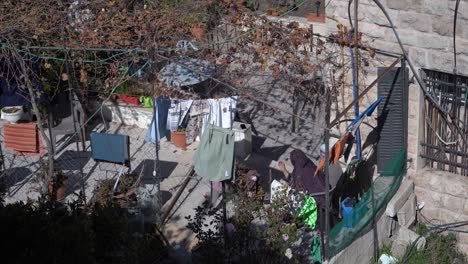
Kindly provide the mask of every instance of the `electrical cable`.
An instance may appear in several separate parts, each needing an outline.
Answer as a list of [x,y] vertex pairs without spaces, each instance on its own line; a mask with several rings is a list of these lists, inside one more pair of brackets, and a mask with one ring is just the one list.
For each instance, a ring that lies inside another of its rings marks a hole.
[[354,0],[349,0],[348,3],[348,16],[350,27],[351,28],[353,28],[353,24],[351,16],[351,4],[353,1]]
[[[431,227],[429,227],[428,233],[430,233],[435,230],[437,231],[435,232],[442,232],[451,229],[453,225],[459,226],[468,225],[468,221],[462,221],[458,222],[454,222],[445,224],[437,225],[431,225]],[[401,259],[403,259],[402,263],[406,263],[409,259],[411,252],[414,248],[419,240],[423,237],[427,237],[428,236],[419,235],[417,239],[412,243],[410,247],[406,252],[403,258]],[[464,231],[466,231],[465,230],[461,230]],[[467,231],[468,234],[468,229]]]

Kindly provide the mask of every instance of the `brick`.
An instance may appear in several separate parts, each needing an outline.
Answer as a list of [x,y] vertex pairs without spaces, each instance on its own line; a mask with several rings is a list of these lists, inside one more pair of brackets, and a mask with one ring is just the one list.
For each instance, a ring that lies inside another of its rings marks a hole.
[[392,217],[394,217],[401,208],[406,202],[410,196],[414,191],[414,184],[412,180],[404,179],[406,180],[403,180],[400,187],[396,193],[387,205],[386,211],[386,215]]
[[398,212],[397,215],[399,224],[404,227],[408,228],[410,226],[415,222],[416,218],[416,197],[414,193],[410,195],[410,196],[406,202],[403,206]]

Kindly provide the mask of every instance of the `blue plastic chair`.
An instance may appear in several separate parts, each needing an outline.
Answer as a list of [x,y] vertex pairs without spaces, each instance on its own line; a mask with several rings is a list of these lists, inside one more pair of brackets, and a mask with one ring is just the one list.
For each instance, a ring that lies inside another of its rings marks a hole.
[[[129,136],[125,135],[102,133],[91,133],[91,141],[92,157],[98,164],[100,169],[102,170],[100,163],[103,162],[111,163],[122,166],[120,170],[115,170],[112,172],[116,172],[118,177],[114,186],[114,191],[118,183],[123,172],[124,168],[128,168],[128,172],[131,170],[130,159],[130,143]],[[107,178],[107,172],[112,171],[105,169]]]

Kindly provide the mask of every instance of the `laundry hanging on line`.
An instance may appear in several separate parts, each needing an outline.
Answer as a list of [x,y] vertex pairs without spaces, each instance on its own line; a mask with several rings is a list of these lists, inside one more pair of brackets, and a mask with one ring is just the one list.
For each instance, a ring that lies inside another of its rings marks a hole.
[[213,126],[209,124],[206,128],[194,158],[194,167],[197,174],[211,181],[222,181],[231,179],[233,175],[234,165],[234,131]]
[[[155,110],[155,116],[152,118],[150,126],[146,134],[145,141],[154,143],[157,141],[159,142],[161,138],[165,137],[170,141],[170,132],[167,128],[167,118],[169,109],[171,105],[171,100],[166,96],[162,95],[154,100],[154,104],[156,105]],[[155,118],[157,124],[155,128],[154,122]],[[156,128],[158,137],[156,140]]]
[[168,112],[167,121],[167,129],[171,131],[177,131],[178,128],[183,125],[182,123],[187,121],[189,120],[186,120],[187,113],[188,113],[193,102],[193,100],[171,100],[171,105]]
[[209,106],[209,110],[207,114],[204,115],[203,122],[202,134],[203,134],[204,128],[207,124],[214,125],[223,128],[227,129],[231,129],[234,120],[236,107],[238,96],[232,96],[234,97],[229,97],[217,99],[208,99],[207,102]]

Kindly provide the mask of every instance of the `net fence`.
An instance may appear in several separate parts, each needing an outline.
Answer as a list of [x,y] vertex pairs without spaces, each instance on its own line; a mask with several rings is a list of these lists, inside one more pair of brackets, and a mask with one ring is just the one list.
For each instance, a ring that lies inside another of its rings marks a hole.
[[350,222],[349,219],[345,218],[331,229],[330,234],[330,256],[334,256],[352,243],[372,221],[372,220],[394,195],[399,187],[405,171],[404,167],[405,163],[405,151],[402,150],[394,156],[391,162],[387,165],[385,169],[374,181],[371,187],[367,192],[365,192],[361,199],[354,207],[352,213],[348,216],[352,218]]

